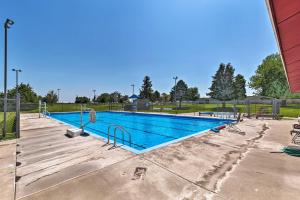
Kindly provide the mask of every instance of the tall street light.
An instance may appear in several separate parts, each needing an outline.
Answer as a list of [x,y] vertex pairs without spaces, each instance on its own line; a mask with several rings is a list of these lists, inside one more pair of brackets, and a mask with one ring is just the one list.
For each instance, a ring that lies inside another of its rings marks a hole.
[[2,132],[3,137],[5,137],[7,128],[6,126],[6,122],[7,106],[7,36],[7,30],[15,23],[12,20],[8,19],[7,18],[4,24],[4,43],[4,107],[4,117],[3,134]]
[[133,89],[132,94],[134,94],[134,89],[135,85],[133,84],[131,85]]
[[94,95],[93,101],[95,102],[96,98],[96,90],[95,89],[91,90],[93,91]]
[[18,94],[18,85],[19,87],[18,82],[18,78],[19,72],[23,72],[22,71],[21,69],[14,69],[16,68],[12,69],[12,71],[16,72],[16,94]]
[[177,76],[172,78],[175,80],[174,93],[174,100],[176,104],[176,93],[177,87],[176,89],[177,85],[177,81],[178,77]]
[[57,100],[59,104],[60,91],[62,89],[57,89],[57,96],[58,100]]

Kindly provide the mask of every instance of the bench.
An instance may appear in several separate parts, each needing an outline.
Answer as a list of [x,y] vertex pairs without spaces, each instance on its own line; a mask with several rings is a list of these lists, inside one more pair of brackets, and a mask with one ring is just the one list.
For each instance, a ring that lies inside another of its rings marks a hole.
[[203,115],[207,115],[212,116],[215,114],[212,112],[199,112],[199,116]]

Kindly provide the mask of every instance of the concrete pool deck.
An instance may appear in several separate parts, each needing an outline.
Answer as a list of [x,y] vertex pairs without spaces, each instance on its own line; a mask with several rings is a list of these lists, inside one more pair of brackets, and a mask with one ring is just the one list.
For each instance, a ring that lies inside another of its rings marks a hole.
[[10,183],[8,187],[0,190],[1,200],[4,194],[4,199],[13,199],[14,193],[14,170],[16,162],[15,157],[17,143],[16,194],[16,199],[267,199],[297,199],[300,195],[300,158],[278,153],[284,145],[288,145],[291,139],[289,132],[291,126],[296,120],[246,120],[238,125],[245,135],[232,132],[228,129],[224,130],[219,134],[209,132],[201,135],[194,136],[143,154],[137,155],[121,148],[109,150],[109,146],[104,146],[105,142],[90,136],[84,137],[69,138],[64,135],[68,126],[51,119],[39,118],[34,114],[23,114],[21,120],[21,139],[5,144],[0,142],[0,155],[6,162],[0,165],[1,182]]

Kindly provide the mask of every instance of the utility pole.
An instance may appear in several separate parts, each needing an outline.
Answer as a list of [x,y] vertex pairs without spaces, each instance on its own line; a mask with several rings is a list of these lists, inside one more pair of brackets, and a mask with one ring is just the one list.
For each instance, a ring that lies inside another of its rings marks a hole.
[[2,134],[4,138],[6,136],[7,126],[6,128],[7,108],[7,36],[7,31],[10,27],[10,26],[14,24],[14,22],[12,20],[8,19],[7,18],[4,24],[4,43],[4,107],[4,117],[3,132]]

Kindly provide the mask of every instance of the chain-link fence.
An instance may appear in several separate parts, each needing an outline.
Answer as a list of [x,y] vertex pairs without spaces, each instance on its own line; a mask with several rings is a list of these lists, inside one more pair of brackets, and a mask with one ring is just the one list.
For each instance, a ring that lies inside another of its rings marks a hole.
[[20,109],[22,113],[38,113],[39,111],[39,104],[37,103],[29,103],[21,102],[20,105]]
[[[245,100],[221,101],[209,99],[203,99],[205,100],[193,101],[185,101],[181,102],[177,101],[177,103],[171,102],[152,102],[141,100],[141,102],[136,104],[130,103],[108,103],[98,104],[100,103],[92,104],[83,104],[85,108],[89,108],[93,109],[97,111],[122,110],[134,111],[147,112],[162,112],[175,114],[182,113],[188,113],[195,112],[195,115],[201,112],[237,112],[244,113],[252,117],[259,115],[270,115],[274,112],[273,99],[261,100]],[[281,116],[286,117],[298,117],[300,114],[300,99],[289,99],[285,100],[276,100],[278,103],[278,107],[276,113]],[[80,111],[81,107],[81,104],[69,103],[60,103],[56,104],[47,104],[47,112],[65,112]],[[32,109],[25,112],[38,112],[38,105],[32,105]],[[23,106],[21,105],[21,111]]]
[[237,100],[229,101],[222,101],[207,99],[199,101],[186,101],[174,103],[175,102],[163,102],[149,103],[148,109],[141,109],[140,110],[138,106],[136,111],[160,112],[164,112],[176,114],[181,113],[189,113],[194,112],[196,116],[200,112],[204,113],[215,112],[213,113],[222,112],[235,112],[244,113],[250,117],[263,116],[270,116],[274,113],[280,117],[298,117],[300,114],[300,99],[295,99],[279,100],[275,99],[261,100],[243,100],[235,101]]
[[6,130],[5,134],[8,133],[8,137],[14,137],[14,133],[16,132],[16,99],[7,99],[7,103],[6,122],[6,127],[3,126],[5,126],[4,119],[5,119],[4,112],[4,99],[0,99],[0,129],[1,131],[0,136],[1,134],[0,138],[1,140],[4,135],[3,133],[4,131],[4,127]]
[[17,95],[16,99],[7,99],[7,104],[6,115],[5,117],[4,108],[4,99],[0,99],[0,128],[1,132],[0,135],[0,140],[14,138],[15,136],[19,137],[20,129],[20,112],[38,112],[39,105],[36,103],[20,103],[20,97],[21,96]]
[[[89,109],[93,109],[97,111],[101,111],[118,110],[123,110],[124,106],[124,104],[118,103],[102,103],[104,104],[96,103],[81,104],[73,103],[58,103],[54,104],[47,104],[47,111],[50,112],[71,112],[80,111],[81,109],[81,105],[82,105],[84,110]],[[37,108],[36,112],[38,112],[38,106],[37,104]],[[30,110],[29,112],[31,112]],[[21,106],[22,108],[22,105]]]

